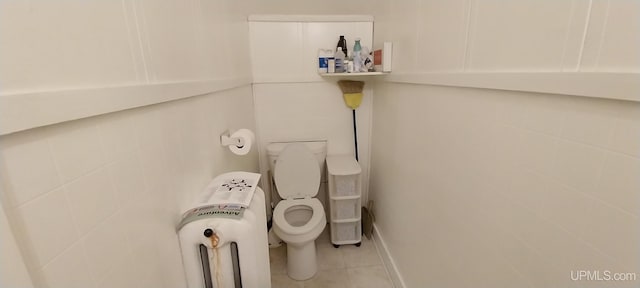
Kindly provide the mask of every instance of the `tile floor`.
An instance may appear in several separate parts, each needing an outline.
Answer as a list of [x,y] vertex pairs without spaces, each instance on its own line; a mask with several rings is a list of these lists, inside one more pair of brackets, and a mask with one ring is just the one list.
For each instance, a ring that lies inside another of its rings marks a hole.
[[271,274],[272,288],[305,288],[309,287],[320,288],[394,288],[379,256],[373,241],[362,236],[362,246],[346,245],[335,248],[331,245],[327,226],[326,230],[316,239],[318,271],[314,277],[305,281],[297,281],[289,278],[286,273],[286,244],[270,250]]

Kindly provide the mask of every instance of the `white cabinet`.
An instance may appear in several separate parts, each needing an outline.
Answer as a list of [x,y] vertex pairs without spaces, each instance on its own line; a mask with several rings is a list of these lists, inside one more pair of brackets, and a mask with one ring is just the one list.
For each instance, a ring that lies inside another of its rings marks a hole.
[[329,194],[331,243],[336,247],[347,244],[355,244],[359,246],[361,242],[361,169],[358,163],[352,155],[331,155],[326,158],[329,182]]

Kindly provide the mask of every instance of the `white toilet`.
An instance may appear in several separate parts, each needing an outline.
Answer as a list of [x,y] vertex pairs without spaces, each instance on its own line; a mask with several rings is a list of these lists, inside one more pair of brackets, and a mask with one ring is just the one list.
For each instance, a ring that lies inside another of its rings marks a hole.
[[290,278],[297,280],[305,280],[314,276],[317,270],[315,239],[319,236],[326,226],[326,221],[324,209],[320,201],[316,197],[321,179],[321,172],[317,157],[302,143],[292,143],[286,145],[275,161],[273,176],[279,194],[282,199],[276,206],[273,215],[273,230],[287,245],[287,273]]

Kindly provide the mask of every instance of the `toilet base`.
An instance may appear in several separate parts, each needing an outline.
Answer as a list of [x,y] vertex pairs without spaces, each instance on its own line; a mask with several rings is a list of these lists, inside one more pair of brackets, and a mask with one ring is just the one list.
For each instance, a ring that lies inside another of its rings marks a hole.
[[310,241],[309,243],[302,245],[292,245],[287,242],[287,273],[289,277],[295,280],[306,280],[311,278],[317,273],[316,248],[315,241]]

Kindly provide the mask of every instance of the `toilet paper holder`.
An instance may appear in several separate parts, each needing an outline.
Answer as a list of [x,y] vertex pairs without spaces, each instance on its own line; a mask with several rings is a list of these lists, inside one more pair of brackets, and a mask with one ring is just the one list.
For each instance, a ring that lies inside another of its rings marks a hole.
[[220,137],[220,142],[222,146],[230,146],[232,145],[240,148],[244,146],[245,144],[245,140],[241,137],[229,137],[234,133],[228,130],[221,134]]

